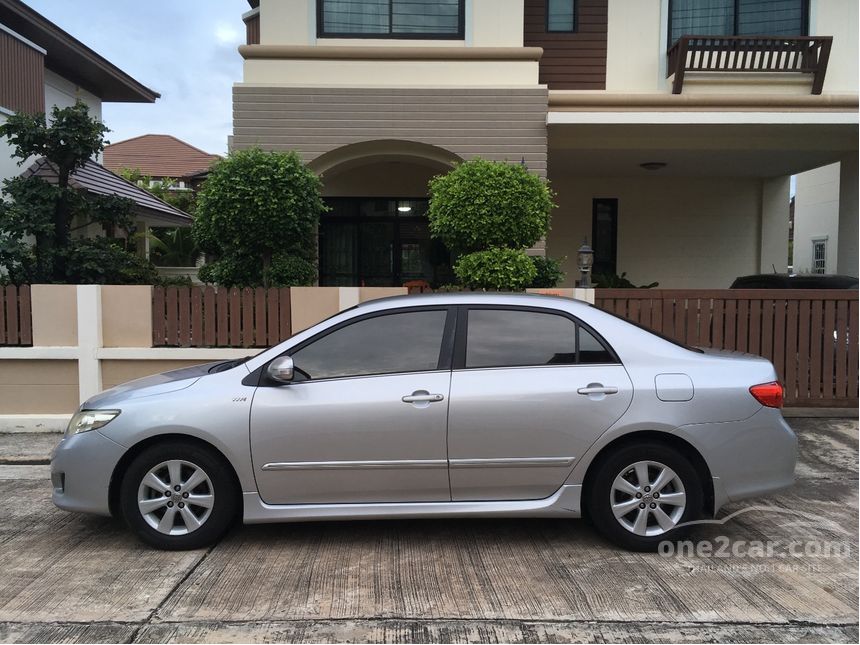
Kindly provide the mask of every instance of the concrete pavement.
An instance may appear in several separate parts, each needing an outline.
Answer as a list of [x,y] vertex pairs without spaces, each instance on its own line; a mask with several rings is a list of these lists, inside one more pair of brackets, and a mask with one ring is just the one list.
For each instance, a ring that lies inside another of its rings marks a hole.
[[[752,507],[725,524],[699,528],[700,543],[728,553],[667,555],[626,553],[603,542],[585,522],[552,520],[446,520],[327,523],[239,527],[213,549],[180,553],[154,551],[137,543],[118,520],[65,514],[51,506],[47,469],[45,447],[58,439],[28,441],[25,434],[0,436],[0,640],[26,642],[317,642],[321,641],[386,642],[734,641],[755,642],[858,642],[857,420],[792,419],[801,441],[797,485],[785,495],[727,508],[722,515]],[[755,553],[755,541],[773,548],[769,556]]]

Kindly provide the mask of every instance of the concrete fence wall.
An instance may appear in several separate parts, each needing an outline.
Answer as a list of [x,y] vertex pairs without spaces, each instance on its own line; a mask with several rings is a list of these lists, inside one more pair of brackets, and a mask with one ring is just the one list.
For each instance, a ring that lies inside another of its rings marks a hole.
[[[0,346],[0,432],[63,430],[70,415],[83,401],[102,390],[133,379],[196,364],[238,358],[257,353],[262,349],[250,347],[153,347],[153,290],[152,286],[32,285],[29,294],[32,313],[32,346]],[[384,297],[407,294],[407,288],[298,287],[290,289],[289,329],[293,335],[334,314],[366,301]],[[586,289],[553,289],[536,291],[594,302],[594,291]]]

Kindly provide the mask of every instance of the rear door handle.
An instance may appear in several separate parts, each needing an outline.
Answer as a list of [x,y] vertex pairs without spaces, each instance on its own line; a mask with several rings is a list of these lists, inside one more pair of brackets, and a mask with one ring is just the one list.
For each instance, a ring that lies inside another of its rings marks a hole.
[[576,392],[581,395],[604,394],[604,395],[615,394],[619,391],[617,387],[610,386],[594,385],[591,384],[587,387],[579,388]]
[[405,403],[419,403],[424,402],[428,403],[444,401],[444,397],[442,394],[414,393],[411,395],[403,396],[401,400]]

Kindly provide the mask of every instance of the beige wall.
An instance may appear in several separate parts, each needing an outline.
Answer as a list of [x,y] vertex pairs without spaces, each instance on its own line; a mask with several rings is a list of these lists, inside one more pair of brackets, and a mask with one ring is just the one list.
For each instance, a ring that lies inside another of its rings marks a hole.
[[79,407],[77,362],[72,360],[28,360],[2,359],[0,363],[0,414],[71,414]]
[[826,239],[826,271],[833,274],[836,270],[838,254],[838,241],[840,173],[840,164],[836,163],[797,175],[793,255],[793,270],[798,273],[808,273],[812,267],[812,240],[817,239]]
[[517,47],[523,45],[523,0],[467,0],[465,22],[466,31],[464,40],[354,39],[316,39],[316,0],[261,0],[260,6],[261,18],[261,44],[300,45],[324,44],[329,45],[351,45],[427,47],[459,45],[485,47]]
[[383,89],[361,88],[300,88],[239,85],[234,88],[234,147],[240,149],[258,145],[266,149],[298,151],[305,162],[311,162],[321,155],[348,145],[369,141],[396,140],[436,146],[465,159],[479,156],[493,160],[518,162],[524,159],[530,169],[541,176],[546,172],[546,135],[547,91],[543,89],[477,88],[399,88]]
[[148,286],[106,286],[101,287],[103,323],[103,346],[108,347],[150,347],[152,343],[152,288]]
[[537,87],[538,77],[538,61],[508,60],[365,60],[343,59],[324,60],[302,59],[252,59],[245,61],[243,81],[249,84],[276,84],[294,86],[326,86],[376,87],[419,86],[470,87],[518,86]]
[[75,285],[32,285],[31,290],[31,301],[33,328],[33,345],[38,346],[77,346],[77,310],[76,289]]
[[660,57],[661,45],[665,44],[664,26],[665,22],[661,20],[661,2],[657,0],[610,0],[608,8],[607,61],[606,89],[610,92],[652,92],[665,90],[665,78],[660,78],[661,61],[666,56]]
[[858,0],[811,0],[810,34],[821,36],[833,36],[833,46],[824,85],[824,93],[858,93],[858,74],[860,70],[858,63],[858,7]]
[[579,275],[576,265],[576,252],[586,235],[591,242],[592,198],[618,198],[618,273],[626,272],[628,278],[637,285],[658,281],[663,288],[727,288],[736,276],[758,272],[759,261],[760,207],[762,185],[759,179],[682,178],[676,177],[586,177],[554,174],[551,167],[550,180],[558,195],[559,208],[553,213],[552,228],[547,241],[547,255],[554,257],[567,257],[564,267],[567,274],[564,286],[572,286]]

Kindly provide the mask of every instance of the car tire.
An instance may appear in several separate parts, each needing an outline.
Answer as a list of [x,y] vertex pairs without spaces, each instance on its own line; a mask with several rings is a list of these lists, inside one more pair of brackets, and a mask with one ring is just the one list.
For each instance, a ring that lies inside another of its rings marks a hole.
[[236,518],[239,507],[239,494],[232,469],[223,457],[211,449],[197,443],[185,441],[166,441],[146,448],[134,458],[123,476],[120,492],[120,506],[123,518],[132,531],[144,542],[159,549],[182,550],[201,548],[213,544],[222,537]]
[[657,442],[638,442],[630,444],[610,453],[597,464],[594,476],[589,478],[585,498],[586,511],[596,529],[609,540],[626,549],[637,551],[656,551],[662,541],[676,541],[688,534],[688,523],[701,518],[703,506],[703,489],[700,475],[687,457],[675,448]]

